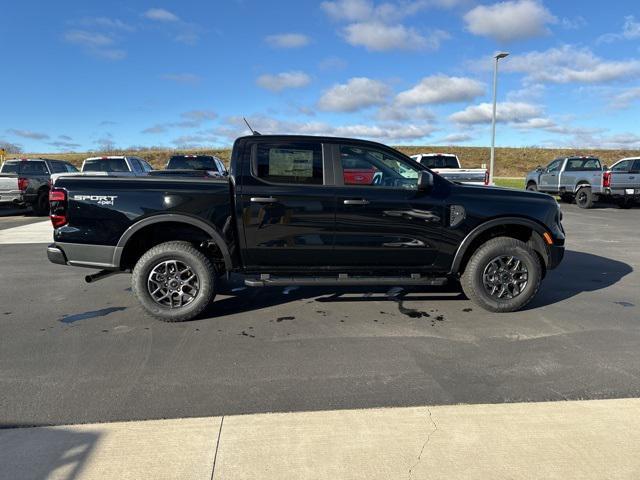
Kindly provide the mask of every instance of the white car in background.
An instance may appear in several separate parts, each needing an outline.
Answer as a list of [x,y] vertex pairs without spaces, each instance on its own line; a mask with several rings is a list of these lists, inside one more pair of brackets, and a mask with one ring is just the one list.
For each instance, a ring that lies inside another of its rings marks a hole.
[[420,154],[412,155],[411,158],[448,180],[465,184],[474,185],[489,185],[489,173],[487,169],[466,169],[462,168],[459,160],[455,154],[439,153],[424,153]]

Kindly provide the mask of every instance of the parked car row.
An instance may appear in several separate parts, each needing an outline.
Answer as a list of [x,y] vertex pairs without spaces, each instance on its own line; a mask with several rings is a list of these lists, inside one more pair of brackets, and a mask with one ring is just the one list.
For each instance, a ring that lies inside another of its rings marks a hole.
[[411,158],[447,179],[453,181],[465,184],[478,185],[489,185],[489,171],[483,168],[477,169],[463,169],[459,159],[456,154],[440,153],[424,153],[420,154],[412,155]]
[[559,195],[562,201],[569,203],[575,201],[580,208],[591,208],[597,200],[610,200],[616,202],[623,207],[629,207],[636,201],[640,200],[640,158],[624,158],[615,163],[611,168],[602,165],[598,158],[588,156],[556,158],[545,167],[540,166],[528,173],[525,182],[527,190]]
[[147,161],[135,156],[119,156],[90,157],[84,160],[80,170],[67,161],[39,158],[9,159],[0,166],[0,205],[12,205],[20,208],[31,207],[37,215],[47,215],[49,211],[49,191],[59,176],[116,176],[120,177],[133,176],[170,176],[216,178],[227,176],[228,172],[222,160],[212,155],[177,155],[171,156],[164,170],[155,170]]

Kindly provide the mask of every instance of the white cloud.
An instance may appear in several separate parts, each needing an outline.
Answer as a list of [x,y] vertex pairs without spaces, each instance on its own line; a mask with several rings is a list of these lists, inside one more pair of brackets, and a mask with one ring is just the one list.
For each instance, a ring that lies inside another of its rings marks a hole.
[[500,42],[509,42],[542,36],[548,33],[547,24],[557,22],[556,18],[547,10],[541,2],[534,0],[515,0],[506,1],[487,6],[481,5],[474,8],[464,15],[467,28],[473,34],[492,38]]
[[473,140],[474,137],[472,135],[465,133],[453,133],[435,141],[434,144],[443,144],[447,145],[467,142]]
[[[288,134],[311,135],[321,135],[345,137],[358,137],[387,142],[413,141],[428,137],[432,134],[435,128],[428,124],[409,124],[387,123],[376,125],[369,125],[359,124],[335,126],[322,122],[296,122],[284,121],[262,115],[254,115],[247,120],[256,129],[264,134]],[[241,117],[230,117],[225,120],[225,125],[217,128],[215,132],[231,141],[238,136],[249,133]]]
[[271,46],[275,48],[298,48],[306,46],[310,43],[310,38],[306,35],[298,33],[286,33],[282,34],[269,35],[265,37],[265,41]]
[[67,42],[80,45],[84,47],[95,48],[109,46],[114,43],[114,39],[110,36],[102,33],[80,30],[73,30],[65,33],[64,38]]
[[464,2],[464,0],[416,0],[386,1],[377,4],[370,0],[336,0],[334,1],[325,1],[321,3],[321,7],[329,17],[337,21],[354,22],[369,20],[378,20],[388,22],[395,22],[408,16],[414,15],[422,10],[432,7],[449,8],[453,7]]
[[386,102],[386,100],[390,93],[390,88],[383,82],[363,77],[356,77],[351,79],[345,84],[337,84],[325,91],[318,102],[318,106],[321,110],[339,112],[352,112],[376,105],[380,105]]
[[599,37],[597,41],[599,43],[610,43],[619,40],[632,40],[640,38],[640,21],[636,21],[635,17],[632,15],[625,17],[625,20],[622,31],[621,33],[611,33],[605,34]]
[[173,13],[165,9],[161,8],[151,8],[146,11],[143,16],[148,19],[161,22],[176,22],[181,21],[179,17]]
[[86,27],[99,27],[112,30],[119,30],[127,32],[131,32],[135,31],[135,27],[121,20],[107,17],[86,17],[77,22],[77,23]]
[[629,108],[632,104],[640,101],[640,87],[634,87],[617,94],[614,96],[611,102],[611,106],[615,108],[620,109]]
[[345,69],[348,65],[347,61],[339,57],[334,56],[330,56],[322,60],[318,63],[318,68],[321,70],[341,70]]
[[268,90],[276,92],[292,88],[300,88],[306,86],[311,82],[311,78],[306,73],[299,71],[292,71],[288,72],[284,72],[276,74],[264,74],[258,77],[256,81],[257,85]]
[[485,89],[484,85],[476,80],[466,77],[451,77],[443,75],[432,75],[434,76],[425,77],[416,85],[412,88],[402,92],[397,95],[396,100],[398,104],[403,105],[437,104],[459,102],[472,100],[485,93]]
[[380,107],[375,114],[375,119],[382,121],[389,121],[398,122],[424,120],[432,120],[436,117],[434,113],[422,107],[413,108],[409,108],[395,104],[391,105],[385,105]]
[[174,74],[164,74],[160,76],[161,79],[170,81],[181,84],[190,85],[195,85],[200,83],[202,79],[199,75],[191,73],[178,73]]
[[126,53],[123,49],[113,48],[116,40],[110,35],[98,32],[79,30],[71,30],[64,33],[64,40],[68,43],[80,46],[87,54],[111,60],[120,60],[126,57]]
[[363,22],[350,24],[344,28],[344,36],[347,42],[354,46],[362,46],[371,51],[408,50],[420,50],[424,49],[435,50],[439,48],[442,41],[450,38],[449,34],[441,30],[437,30],[427,35],[425,35],[413,28],[407,27],[401,24],[390,25],[377,21]]
[[597,56],[587,48],[580,48],[569,45],[549,49],[545,51],[533,51],[526,54],[513,56],[504,62],[502,70],[527,74],[529,81],[548,83],[604,83],[622,79],[629,80],[640,76],[640,60],[607,61]]
[[7,132],[14,135],[24,138],[35,140],[41,140],[50,139],[49,135],[45,133],[28,130],[18,129],[8,129]]
[[[496,118],[498,122],[515,123],[522,123],[534,118],[540,117],[542,113],[542,109],[538,106],[522,102],[505,102],[497,104],[497,113]],[[482,103],[478,105],[470,106],[463,110],[452,114],[449,118],[452,122],[463,124],[475,124],[490,123],[492,119],[492,104],[488,103]]]

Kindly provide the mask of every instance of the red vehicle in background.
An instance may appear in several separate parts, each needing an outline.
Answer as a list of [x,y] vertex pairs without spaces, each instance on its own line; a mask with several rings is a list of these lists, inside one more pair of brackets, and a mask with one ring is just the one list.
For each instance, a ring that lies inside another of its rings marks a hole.
[[356,157],[345,156],[342,161],[343,167],[343,176],[345,185],[373,185],[375,176],[378,171],[376,168],[372,167],[370,163],[361,160]]

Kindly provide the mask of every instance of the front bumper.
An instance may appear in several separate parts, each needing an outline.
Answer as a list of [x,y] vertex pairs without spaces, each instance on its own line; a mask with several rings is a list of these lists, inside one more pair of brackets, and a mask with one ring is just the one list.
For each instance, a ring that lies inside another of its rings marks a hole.
[[547,268],[551,270],[557,267],[561,262],[564,257],[565,249],[564,245],[552,245],[548,247],[549,257],[549,262]]

